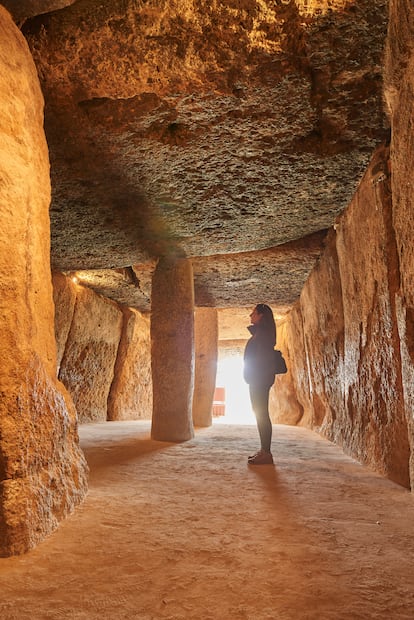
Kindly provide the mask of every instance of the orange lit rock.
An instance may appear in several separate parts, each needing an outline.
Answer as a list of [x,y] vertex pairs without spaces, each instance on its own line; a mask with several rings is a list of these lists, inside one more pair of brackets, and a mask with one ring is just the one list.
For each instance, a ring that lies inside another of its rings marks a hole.
[[388,150],[381,147],[376,153],[349,207],[336,223],[336,252],[332,235],[318,266],[308,280],[301,295],[300,308],[292,318],[294,328],[291,346],[303,339],[304,358],[295,357],[296,387],[298,398],[305,411],[303,422],[320,431],[343,446],[344,450],[362,462],[404,486],[410,486],[408,466],[409,450],[407,423],[404,408],[400,352],[395,304],[395,295],[398,285],[396,245],[391,221],[392,207],[388,174]]
[[78,419],[83,422],[92,421],[103,421],[107,419],[107,401],[114,374],[114,368],[121,334],[122,322],[122,312],[115,303],[97,295],[91,290],[78,286],[75,306],[70,330],[61,364],[59,377],[65,385],[73,398],[78,415]]
[[76,286],[72,283],[71,279],[58,272],[54,272],[52,277],[53,289],[53,294],[55,309],[55,334],[57,346],[57,374],[59,374],[61,361],[64,354],[66,344],[73,317],[74,310],[76,299]]
[[276,424],[289,424],[294,425],[298,423],[302,416],[303,412],[302,408],[297,399],[294,388],[293,382],[292,363],[289,358],[288,337],[289,321],[286,319],[277,324],[277,339],[276,348],[281,350],[286,362],[289,371],[283,375],[277,375],[273,386],[270,391],[269,398],[269,411],[272,422]]
[[414,107],[413,93],[414,87],[414,54],[412,44],[414,36],[414,8],[411,0],[391,0],[389,11],[389,35],[387,40],[384,87],[392,128],[391,157],[391,181],[393,200],[393,218],[398,256],[399,281],[395,282],[398,289],[396,302],[402,361],[402,378],[406,415],[408,423],[411,452],[410,474],[412,487],[414,483],[414,421],[413,417],[414,405],[414,224],[413,215],[414,193],[414,156],[413,129]]
[[405,415],[402,389],[400,347],[395,306],[395,295],[398,289],[397,253],[394,231],[392,225],[392,205],[388,169],[388,151],[380,148],[375,154],[351,204],[339,221],[337,232],[337,247],[342,288],[344,315],[344,385],[346,413],[343,420],[338,419],[336,435],[347,450],[359,460],[368,464],[397,482],[409,487],[408,459],[409,453],[407,423]]
[[161,259],[158,264],[153,277],[152,297],[151,332],[153,399],[152,436],[155,440],[167,441],[183,441],[191,438],[194,434],[192,419],[192,402],[194,382],[194,303],[193,274],[190,261],[183,259]]
[[150,322],[148,315],[143,315],[137,311],[122,307],[123,319],[122,333],[114,370],[114,379],[111,386],[108,401],[108,420],[137,419],[151,419],[152,413],[152,388],[151,365]]
[[0,331],[1,345],[0,400],[0,555],[18,554],[27,551],[55,529],[60,521],[82,500],[87,488],[87,466],[78,444],[76,416],[71,400],[63,386],[56,379],[56,346],[53,327],[53,299],[50,273],[49,216],[50,188],[48,151],[43,129],[43,102],[36,71],[25,41],[5,10],[0,5],[0,203],[2,207],[0,235]]
[[192,409],[193,421],[195,426],[204,427],[212,425],[212,408],[217,370],[218,344],[218,321],[217,310],[213,308],[198,308],[195,312],[194,337],[195,341],[195,371],[193,401]]
[[307,358],[305,367],[309,377],[309,392],[303,404],[306,408],[308,397],[311,404],[311,420],[308,420],[309,425],[319,430],[332,439],[337,439],[333,430],[336,426],[335,420],[342,417],[345,405],[343,370],[344,348],[344,319],[341,283],[336,245],[336,234],[333,229],[327,239],[324,253],[312,272],[302,292],[300,303],[301,313],[303,320],[303,337]]

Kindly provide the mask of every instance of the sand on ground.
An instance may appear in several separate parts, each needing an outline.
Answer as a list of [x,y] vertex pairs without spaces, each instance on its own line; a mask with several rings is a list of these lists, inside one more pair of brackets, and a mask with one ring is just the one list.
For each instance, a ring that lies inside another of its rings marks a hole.
[[5,620],[44,620],[48,619],[109,620],[410,620],[414,619],[414,523],[413,496],[409,491],[377,475],[343,454],[340,449],[307,429],[275,425],[273,447],[276,466],[248,467],[246,457],[257,449],[256,427],[219,424],[197,431],[194,440],[179,444],[151,441],[149,421],[91,424],[80,427],[81,443],[90,466],[90,490],[84,503],[44,542],[24,556],[0,559],[0,619]]

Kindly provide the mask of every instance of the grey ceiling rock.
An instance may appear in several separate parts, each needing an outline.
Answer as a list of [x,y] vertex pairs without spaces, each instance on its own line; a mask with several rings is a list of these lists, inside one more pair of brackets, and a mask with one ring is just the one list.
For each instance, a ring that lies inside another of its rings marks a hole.
[[[282,305],[292,303],[299,293],[310,269],[309,252],[304,253],[302,267],[298,253],[271,268],[274,249],[329,228],[351,199],[375,146],[386,137],[387,125],[382,106],[381,64],[386,22],[386,0],[357,0],[350,5],[342,0],[321,1],[315,9],[303,1],[285,0],[213,3],[208,0],[180,0],[174,3],[163,0],[114,0],[110,2],[80,0],[70,7],[27,21],[23,29],[36,62],[46,101],[46,130],[50,149],[53,195],[51,208],[53,268],[66,271],[117,270],[145,265],[165,254],[192,258],[195,270],[196,304],[223,307],[250,304],[268,294]],[[270,250],[261,273],[246,254]],[[116,298],[117,271],[109,288]],[[118,294],[125,299],[124,284]],[[147,303],[139,295],[138,305]]]

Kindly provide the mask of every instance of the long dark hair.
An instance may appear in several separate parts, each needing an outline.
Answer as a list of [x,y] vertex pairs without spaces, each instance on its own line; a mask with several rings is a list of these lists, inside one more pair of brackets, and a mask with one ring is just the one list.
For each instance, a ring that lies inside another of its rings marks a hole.
[[276,327],[274,318],[272,310],[269,306],[265,304],[260,303],[257,304],[255,309],[261,316],[260,325],[261,329],[266,330],[271,338],[276,342]]

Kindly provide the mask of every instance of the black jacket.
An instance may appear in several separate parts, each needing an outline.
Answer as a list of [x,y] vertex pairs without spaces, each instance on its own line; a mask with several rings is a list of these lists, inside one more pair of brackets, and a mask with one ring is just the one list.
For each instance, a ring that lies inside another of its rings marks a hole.
[[244,370],[243,374],[245,383],[259,385],[270,386],[274,383],[275,377],[275,367],[274,356],[275,336],[258,323],[247,328],[253,336],[247,342],[244,353]]

